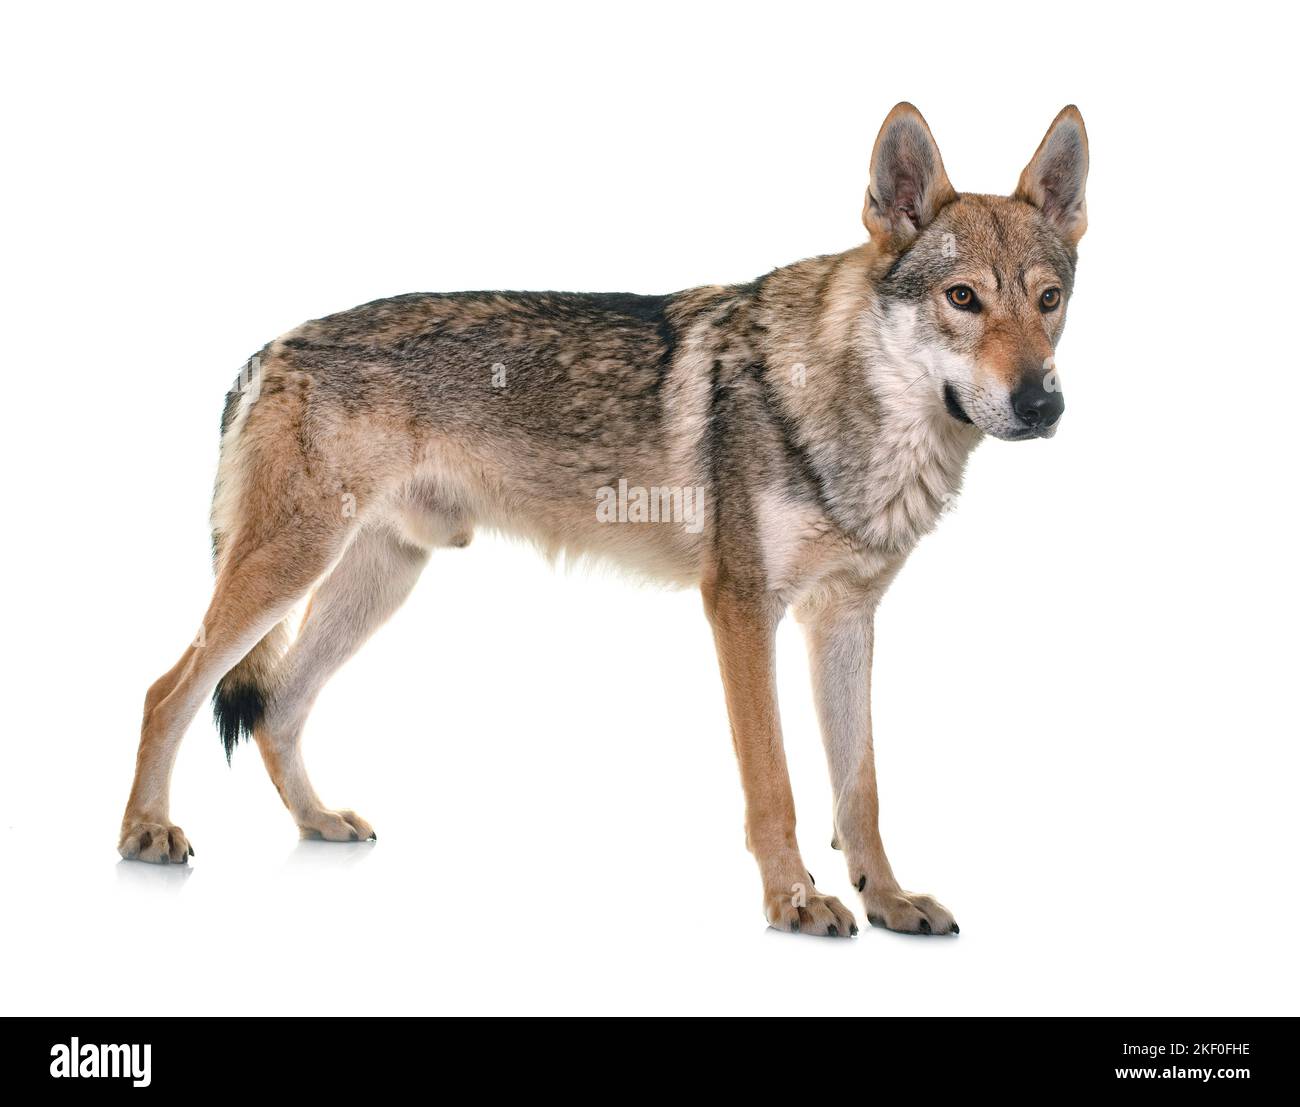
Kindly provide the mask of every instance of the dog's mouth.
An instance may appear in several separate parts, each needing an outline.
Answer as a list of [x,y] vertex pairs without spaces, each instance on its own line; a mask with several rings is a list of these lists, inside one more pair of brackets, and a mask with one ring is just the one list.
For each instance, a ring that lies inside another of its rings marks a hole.
[[950,382],[945,382],[943,390],[943,398],[946,410],[957,421],[967,424],[972,424],[973,420],[969,417],[961,406],[954,387]]
[[1017,426],[1011,429],[1000,428],[994,429],[985,427],[975,423],[962,406],[958,398],[957,390],[952,383],[945,382],[942,392],[943,401],[948,414],[960,423],[974,426],[981,430],[1005,441],[1023,441],[1035,439],[1048,439],[1054,436],[1059,426],[1059,422],[1055,422],[1049,426]]
[[1008,436],[1008,440],[1015,441],[1021,441],[1033,439],[1049,439],[1055,435],[1059,424],[1054,424],[1048,427],[1034,427],[1019,429]]

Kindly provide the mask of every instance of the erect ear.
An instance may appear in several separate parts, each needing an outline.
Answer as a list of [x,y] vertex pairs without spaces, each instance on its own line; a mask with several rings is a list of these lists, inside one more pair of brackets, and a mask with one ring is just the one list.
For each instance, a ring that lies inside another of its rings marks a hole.
[[947,177],[939,150],[923,117],[911,103],[902,102],[895,106],[884,121],[873,148],[863,220],[873,240],[887,241],[895,247],[905,246],[931,221],[942,207],[957,197]]
[[1089,161],[1087,136],[1083,119],[1077,107],[1069,105],[1058,114],[1020,178],[1014,196],[1038,208],[1069,243],[1077,243],[1084,233],[1087,225],[1085,189]]

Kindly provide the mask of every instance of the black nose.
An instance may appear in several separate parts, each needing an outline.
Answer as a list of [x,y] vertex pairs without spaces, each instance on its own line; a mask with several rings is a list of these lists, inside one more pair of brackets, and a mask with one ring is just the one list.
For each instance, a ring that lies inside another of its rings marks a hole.
[[1059,391],[1049,391],[1036,381],[1026,381],[1012,394],[1011,401],[1015,415],[1029,428],[1050,428],[1060,419],[1065,407],[1063,394]]

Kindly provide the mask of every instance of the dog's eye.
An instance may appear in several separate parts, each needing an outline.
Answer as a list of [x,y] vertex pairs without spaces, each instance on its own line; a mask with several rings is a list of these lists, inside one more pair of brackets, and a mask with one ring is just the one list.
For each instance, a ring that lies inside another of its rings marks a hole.
[[959,285],[947,290],[947,298],[952,305],[960,310],[967,311],[976,311],[979,307],[979,302],[973,290],[969,286]]
[[1059,288],[1050,288],[1042,293],[1040,297],[1040,309],[1044,312],[1050,312],[1055,310],[1060,305],[1061,295]]

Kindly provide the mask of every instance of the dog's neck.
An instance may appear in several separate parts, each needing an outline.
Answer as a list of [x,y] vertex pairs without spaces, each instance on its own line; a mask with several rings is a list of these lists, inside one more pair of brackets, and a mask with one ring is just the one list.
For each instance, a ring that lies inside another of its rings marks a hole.
[[796,422],[805,454],[817,472],[832,519],[853,541],[896,554],[909,550],[934,524],[958,493],[968,456],[982,436],[975,427],[956,421],[944,407],[941,382],[918,351],[908,346],[906,320],[877,301],[871,279],[880,262],[868,245],[833,257],[812,259],[775,272],[765,282],[758,310],[771,383],[783,408]]
[[970,453],[983,436],[972,424],[959,422],[947,411],[942,398],[942,384],[926,361],[887,345],[892,321],[886,312],[865,311],[861,322],[859,367],[873,401],[869,407],[873,432],[868,458],[864,508],[867,538],[878,545],[908,548],[933,527],[958,494]]

